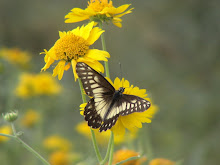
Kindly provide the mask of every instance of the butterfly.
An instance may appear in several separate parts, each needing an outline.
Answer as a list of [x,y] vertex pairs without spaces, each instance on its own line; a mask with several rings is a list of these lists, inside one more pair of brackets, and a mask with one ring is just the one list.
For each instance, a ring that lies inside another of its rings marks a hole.
[[91,98],[85,107],[84,112],[84,117],[90,127],[97,129],[98,127],[100,132],[105,131],[112,128],[115,124],[119,116],[123,116],[128,115],[135,112],[143,112],[151,106],[150,102],[144,99],[134,95],[123,94],[125,88],[120,86],[119,90],[115,90],[115,88],[100,74],[92,68],[86,64],[79,61],[76,65],[76,71],[81,81],[86,94]]

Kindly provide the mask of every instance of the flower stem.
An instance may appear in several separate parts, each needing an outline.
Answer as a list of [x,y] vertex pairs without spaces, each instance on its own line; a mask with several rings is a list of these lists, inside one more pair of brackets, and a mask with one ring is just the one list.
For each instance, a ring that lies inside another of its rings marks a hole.
[[[99,150],[95,136],[95,135],[94,131],[90,128],[91,132],[92,140],[95,152],[99,162],[103,161],[102,160],[102,157]],[[86,96],[83,91],[83,86],[81,81],[78,77],[79,87],[80,85],[81,94],[83,102],[84,103],[86,103],[87,102],[86,97]]]
[[78,77],[78,80],[80,88],[82,99],[84,104],[85,103],[87,102],[86,97],[86,96],[83,91],[83,86],[81,81]]
[[100,164],[100,165],[104,165],[107,161],[109,157],[111,149],[112,149],[112,146],[114,146],[114,135],[112,131],[111,130],[110,140],[109,138],[108,148],[104,159],[103,160]]
[[95,136],[95,134],[93,130],[92,129],[91,127],[90,129],[92,137],[93,144],[96,154],[97,157],[100,163],[102,161],[102,157],[99,150]]
[[4,137],[14,138],[15,140],[15,136],[6,134],[0,133],[0,136],[6,136]]
[[32,148],[22,140],[18,137],[18,133],[16,132],[15,127],[13,123],[11,123],[12,128],[14,136],[10,135],[2,134],[0,134],[1,135],[12,138],[16,140],[18,142],[25,148],[39,159],[42,163],[46,165],[50,165],[50,163],[48,162],[39,154]]
[[113,158],[114,148],[114,135],[112,131],[111,135],[112,133],[112,143],[110,151],[109,160],[108,165],[112,165]]
[[[106,46],[104,34],[103,32],[101,35],[102,48],[105,52],[106,50]],[[105,67],[106,77],[110,78],[109,68],[108,61],[103,62],[105,63]],[[103,29],[103,25],[101,21],[99,22],[99,26],[102,30]]]

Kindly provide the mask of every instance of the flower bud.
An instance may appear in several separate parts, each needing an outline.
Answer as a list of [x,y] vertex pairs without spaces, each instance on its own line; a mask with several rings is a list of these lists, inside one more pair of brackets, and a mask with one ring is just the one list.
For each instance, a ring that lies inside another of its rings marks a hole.
[[18,111],[13,111],[15,112],[11,112],[9,113],[3,114],[4,120],[8,121],[9,122],[14,122],[18,117]]

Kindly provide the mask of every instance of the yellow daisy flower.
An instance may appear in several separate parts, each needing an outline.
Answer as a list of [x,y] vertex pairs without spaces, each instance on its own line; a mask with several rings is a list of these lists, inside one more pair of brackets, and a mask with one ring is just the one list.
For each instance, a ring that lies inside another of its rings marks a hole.
[[117,90],[121,87],[124,87],[125,89],[124,94],[133,95],[135,95],[145,99],[151,102],[151,105],[149,109],[143,112],[137,112],[124,116],[119,116],[118,120],[111,130],[117,135],[118,134],[124,134],[126,128],[131,131],[133,131],[137,128],[142,128],[142,123],[151,123],[151,120],[155,113],[157,112],[158,108],[156,105],[152,104],[152,102],[150,98],[147,98],[146,90],[144,89],[139,89],[138,87],[131,85],[130,85],[129,81],[124,79],[124,77],[121,81],[118,77],[114,80],[114,84],[110,79],[107,78],[109,82],[113,85],[116,90]]
[[[113,164],[116,164],[131,157],[139,156],[139,153],[136,152],[132,150],[125,149],[121,149],[121,150],[116,151],[113,156]],[[124,163],[121,164],[123,165],[139,165],[146,161],[147,160],[146,157],[144,157],[137,159],[128,161]]]
[[89,19],[93,21],[100,22],[100,21],[103,22],[112,21],[112,23],[118,27],[122,27],[122,23],[121,25],[122,20],[120,17],[124,16],[123,15],[131,13],[133,8],[128,9],[128,8],[130,5],[131,4],[127,4],[117,7],[117,8],[113,6],[113,4],[111,0],[108,3],[108,0],[90,0],[86,9],[85,10],[78,8],[73,8],[70,13],[69,13],[64,17],[66,18],[65,23],[73,23],[78,22]]
[[18,84],[15,90],[15,94],[19,97],[24,98],[33,97],[31,96],[48,95],[55,95],[61,92],[61,87],[56,80],[52,77],[51,77],[49,73],[31,74],[27,73],[23,73],[20,75],[20,79]]
[[64,138],[57,135],[53,135],[48,137],[43,141],[43,143],[44,147],[49,150],[54,150],[58,151],[56,150],[63,151],[69,151],[72,145],[72,143],[68,140]]
[[[7,134],[12,134],[12,130],[10,126],[4,125],[6,126],[1,126],[0,129],[0,133]],[[0,143],[3,142],[5,142],[9,140],[9,138],[4,136],[0,136]]]
[[31,109],[29,109],[25,114],[22,119],[21,122],[22,125],[29,128],[34,126],[38,121],[39,123],[40,118],[40,114],[35,110]]
[[54,77],[58,75],[58,79],[61,80],[64,72],[64,70],[68,70],[70,67],[70,65],[72,65],[74,77],[75,77],[75,81],[78,77],[76,73],[76,69],[75,69],[77,62],[83,62],[89,65],[96,70],[100,72],[104,72],[104,68],[100,62],[97,61],[107,61],[107,60],[110,56],[108,52],[102,50],[94,49],[90,49],[89,46],[93,44],[100,36],[104,31],[97,27],[93,27],[95,22],[91,22],[85,26],[79,27],[76,28],[71,31],[65,32],[59,32],[60,39],[58,39],[54,45],[49,51],[45,50],[40,54],[45,54],[45,56],[44,60],[46,64],[45,65],[42,69],[43,71],[47,70],[50,66],[52,64],[56,61],[59,61],[57,65],[54,69],[53,71],[53,75]]
[[[114,84],[109,78],[106,77],[106,78],[112,85],[115,89],[116,90],[117,90],[121,87],[124,87],[125,89],[123,93],[123,94],[134,95],[138,96],[147,100],[151,102],[151,105],[149,109],[145,111],[140,113],[140,112],[131,113],[131,114],[124,116],[119,116],[119,117],[116,123],[111,129],[114,133],[116,135],[123,135],[125,134],[125,130],[127,129],[132,132],[138,131],[137,130],[137,128],[142,128],[142,123],[151,123],[151,120],[156,112],[158,111],[158,107],[156,105],[152,104],[152,102],[150,98],[147,98],[146,90],[144,89],[140,89],[137,87],[132,86],[134,85],[130,85],[129,81],[124,79],[124,77],[121,81],[118,77],[114,80]],[[80,114],[83,115],[84,109],[87,103],[84,103],[80,105]]]
[[[97,130],[99,129],[93,129],[98,143],[101,145],[107,145],[110,137],[110,133],[111,134],[110,130],[108,130],[104,132],[101,133]],[[127,136],[121,135],[115,136],[114,140],[114,144],[118,145],[119,144],[124,143],[128,141],[131,141],[136,138],[137,132],[137,131],[134,132],[129,132],[129,133],[125,135]],[[91,133],[90,128],[87,123],[88,122],[82,121],[84,122],[80,122],[76,127],[76,130],[81,134],[88,138],[89,139],[91,139]]]
[[16,48],[2,48],[0,51],[0,57],[4,59],[10,63],[21,67],[26,68],[28,67],[31,59],[31,56],[29,52],[21,50],[22,49]]
[[152,160],[149,162],[149,165],[173,165],[176,163],[167,159],[161,158],[157,158]]

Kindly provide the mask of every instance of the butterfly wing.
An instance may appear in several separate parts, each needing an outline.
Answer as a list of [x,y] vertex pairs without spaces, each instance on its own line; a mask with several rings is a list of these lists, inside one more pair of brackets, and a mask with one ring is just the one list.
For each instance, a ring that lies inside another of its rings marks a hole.
[[114,106],[111,108],[110,112],[103,123],[100,128],[100,132],[105,131],[108,129],[111,129],[112,126],[114,126],[117,120],[120,115],[123,116],[128,115],[135,112],[143,112],[147,110],[150,106],[150,102],[144,99],[137,96],[131,95],[123,94],[121,98],[115,102]]
[[84,90],[88,96],[92,97],[94,98],[90,99],[85,108],[84,113],[85,119],[92,128],[98,128],[100,127],[106,113],[112,101],[112,98],[115,92],[115,90],[113,86],[100,74],[96,71],[87,65],[87,64],[79,62],[76,66],[76,71],[78,75],[82,82]]
[[113,95],[115,91],[114,87],[100,74],[96,71],[86,64],[81,62],[78,62],[76,66],[76,71],[78,75],[81,80],[85,91],[88,96],[93,97],[101,97],[104,95]]

